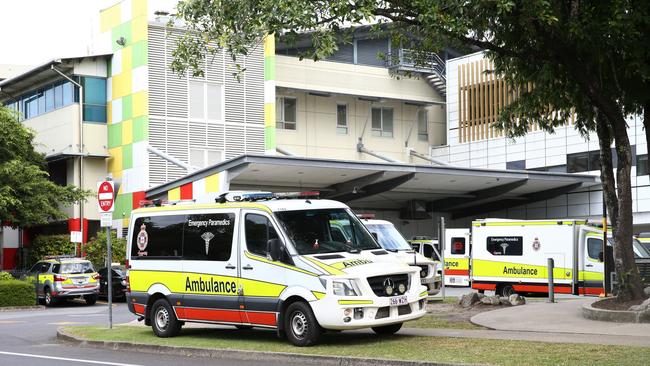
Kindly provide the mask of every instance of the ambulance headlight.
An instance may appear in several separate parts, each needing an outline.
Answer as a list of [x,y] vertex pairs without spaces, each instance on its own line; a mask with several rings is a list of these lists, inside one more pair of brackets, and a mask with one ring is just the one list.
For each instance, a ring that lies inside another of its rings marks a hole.
[[355,281],[351,280],[336,280],[332,282],[332,286],[334,295],[343,296],[360,296],[360,291]]

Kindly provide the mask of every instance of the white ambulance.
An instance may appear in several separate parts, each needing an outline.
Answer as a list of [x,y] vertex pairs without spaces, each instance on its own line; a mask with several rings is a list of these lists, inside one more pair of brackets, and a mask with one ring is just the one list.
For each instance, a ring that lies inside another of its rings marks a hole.
[[421,268],[420,275],[421,283],[427,287],[429,296],[433,296],[439,293],[441,286],[441,275],[438,274],[438,263],[413,250],[411,246],[390,221],[375,219],[374,214],[360,214],[358,216],[366,227],[384,249],[394,253],[403,261],[412,266],[416,266]]
[[[129,309],[152,327],[158,337],[176,336],[185,322],[198,322],[228,324],[241,328],[254,327],[274,328],[296,346],[308,346],[316,343],[323,330],[338,330],[372,328],[377,334],[392,334],[400,329],[403,322],[419,318],[425,315],[427,288],[420,284],[420,268],[406,265],[393,254],[381,248],[367,230],[346,205],[335,201],[317,199],[310,194],[286,195],[258,192],[221,195],[216,204],[182,204],[136,209],[131,214],[127,252],[128,285],[127,298]],[[347,222],[351,228],[351,238],[347,239],[335,234],[332,229],[331,221]]]
[[445,229],[445,235],[444,258],[445,286],[468,287],[470,284],[470,256],[471,252],[470,229]]

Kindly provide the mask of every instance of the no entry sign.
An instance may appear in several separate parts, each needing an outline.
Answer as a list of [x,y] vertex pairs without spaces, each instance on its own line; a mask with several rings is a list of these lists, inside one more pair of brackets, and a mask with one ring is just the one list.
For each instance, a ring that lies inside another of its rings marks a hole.
[[100,213],[105,212],[113,212],[114,208],[114,186],[112,181],[103,181],[98,184],[98,204]]

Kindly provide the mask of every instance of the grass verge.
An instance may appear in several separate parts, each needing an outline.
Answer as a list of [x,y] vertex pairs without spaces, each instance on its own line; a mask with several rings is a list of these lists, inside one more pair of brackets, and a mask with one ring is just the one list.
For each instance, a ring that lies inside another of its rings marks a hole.
[[400,335],[381,337],[372,334],[342,333],[325,335],[319,345],[307,348],[294,347],[283,340],[276,338],[274,331],[253,330],[239,331],[232,329],[209,329],[191,328],[183,329],[180,336],[172,338],[156,338],[149,327],[119,326],[110,331],[103,327],[91,326],[68,327],[64,330],[70,334],[87,340],[108,341],[115,341],[183,347],[196,347],[210,349],[231,349],[323,355],[328,355],[426,361],[433,362],[481,364],[513,366],[532,365],[610,365],[614,363],[621,366],[646,364],[650,356],[650,348],[625,346],[613,346],[574,344],[561,344],[536,342],[440,337],[424,337]]
[[471,330],[486,329],[486,328],[473,324],[469,320],[465,321],[450,321],[446,319],[442,316],[434,315],[425,315],[425,316],[417,320],[404,323],[404,328],[433,328],[440,329],[438,328],[451,329],[467,329]]

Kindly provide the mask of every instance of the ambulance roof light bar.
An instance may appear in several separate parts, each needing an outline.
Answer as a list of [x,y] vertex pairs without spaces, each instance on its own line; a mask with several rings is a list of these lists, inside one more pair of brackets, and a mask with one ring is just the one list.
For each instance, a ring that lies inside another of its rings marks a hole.
[[357,218],[364,220],[371,220],[376,218],[376,215],[373,213],[362,213],[360,214],[356,214]]

